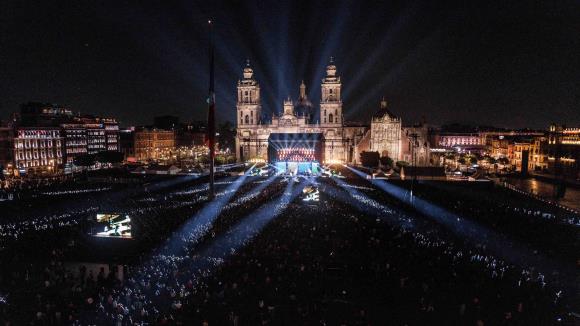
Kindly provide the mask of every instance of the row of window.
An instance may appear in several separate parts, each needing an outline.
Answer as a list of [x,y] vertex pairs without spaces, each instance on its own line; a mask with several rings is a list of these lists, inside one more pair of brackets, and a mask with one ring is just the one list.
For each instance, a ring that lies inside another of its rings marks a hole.
[[57,165],[62,163],[63,162],[59,159],[55,160],[51,163],[50,160],[42,159],[41,160],[37,160],[27,161],[18,162],[17,164],[19,168],[37,167],[46,166],[52,166]]
[[467,145],[477,145],[481,144],[480,139],[478,138],[444,138],[438,143],[442,146]]
[[16,139],[14,144],[14,148],[18,149],[29,148],[48,148],[53,147],[53,143],[54,145],[60,148],[61,144],[60,140],[56,140],[55,144],[52,139],[44,140],[46,139],[26,139],[24,140],[20,139]]
[[18,137],[16,138],[44,138],[42,139],[51,138],[60,138],[60,132],[57,130],[18,130]]
[[82,153],[86,153],[87,151],[87,149],[85,148],[80,148],[76,147],[78,148],[67,148],[66,151],[67,154]]
[[56,154],[52,151],[19,151],[15,153],[15,158],[18,160],[26,160],[44,158],[57,158],[62,157],[61,150],[57,151],[56,150]]

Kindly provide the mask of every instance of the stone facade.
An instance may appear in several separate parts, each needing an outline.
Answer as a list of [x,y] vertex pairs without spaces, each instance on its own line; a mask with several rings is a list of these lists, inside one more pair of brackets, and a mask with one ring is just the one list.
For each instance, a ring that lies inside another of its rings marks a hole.
[[387,109],[387,102],[384,98],[381,102],[379,110],[374,114],[371,121],[370,142],[370,151],[374,151],[378,152],[380,156],[388,156],[395,162],[402,159],[401,147],[402,137],[401,139],[402,125],[402,121]]
[[325,163],[334,162],[351,162],[354,158],[355,138],[364,134],[364,127],[345,127],[343,116],[343,109],[341,97],[341,80],[337,73],[336,67],[332,61],[326,68],[326,74],[321,83],[321,98],[319,112],[320,121],[314,121],[314,115],[312,103],[307,99],[304,82],[300,86],[300,98],[295,102],[288,98],[283,103],[283,110],[281,115],[274,115],[269,122],[262,119],[262,110],[259,84],[254,77],[253,69],[247,64],[243,72],[243,79],[238,82],[236,153],[238,161],[267,160],[268,152],[268,139],[271,133],[321,133],[324,137],[323,155]]

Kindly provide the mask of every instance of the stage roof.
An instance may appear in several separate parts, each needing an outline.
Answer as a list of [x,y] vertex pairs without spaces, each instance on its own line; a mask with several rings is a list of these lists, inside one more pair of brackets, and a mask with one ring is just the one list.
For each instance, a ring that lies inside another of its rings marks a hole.
[[302,142],[306,141],[307,142],[311,142],[324,141],[324,137],[322,133],[271,133],[269,137],[269,141],[276,142],[280,141],[281,142]]

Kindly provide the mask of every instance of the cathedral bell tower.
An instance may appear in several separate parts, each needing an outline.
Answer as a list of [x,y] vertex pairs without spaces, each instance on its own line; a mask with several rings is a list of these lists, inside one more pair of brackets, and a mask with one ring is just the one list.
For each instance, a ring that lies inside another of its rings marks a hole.
[[247,60],[246,65],[243,71],[243,79],[238,81],[237,91],[238,89],[237,112],[237,122],[238,126],[248,126],[260,124],[261,114],[260,88],[253,76],[253,69],[251,68],[249,60]]
[[322,79],[321,90],[320,121],[320,125],[335,126],[341,126],[343,123],[342,104],[341,97],[341,84],[340,77],[336,75],[336,67],[333,59],[331,56],[329,65],[326,68],[326,77]]

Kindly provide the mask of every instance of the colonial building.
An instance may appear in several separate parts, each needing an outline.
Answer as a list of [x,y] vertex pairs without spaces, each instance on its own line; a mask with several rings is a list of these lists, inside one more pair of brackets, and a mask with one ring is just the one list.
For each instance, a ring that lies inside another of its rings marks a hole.
[[62,135],[64,139],[65,157],[65,163],[70,165],[74,163],[75,158],[79,156],[85,155],[88,153],[87,140],[87,130],[83,124],[79,123],[65,123],[61,125],[62,131]]
[[74,122],[82,124],[86,130],[87,142],[87,154],[96,154],[103,151],[120,151],[119,144],[119,127],[117,121],[112,118],[104,118],[88,116],[83,117],[74,118]]
[[430,158],[429,127],[424,123],[414,125],[404,126],[401,119],[393,114],[387,107],[387,101],[383,98],[381,101],[379,109],[372,117],[371,124],[368,150],[374,152],[378,152],[381,157],[390,157],[394,162],[403,161],[415,166],[431,166]]
[[370,138],[370,151],[378,152],[381,157],[389,157],[394,161],[402,160],[401,149],[401,144],[402,140],[401,136],[402,130],[402,121],[387,109],[387,101],[383,98],[381,101],[379,110],[374,114],[371,121]]
[[152,128],[141,128],[134,131],[134,148],[135,160],[145,162],[169,159],[175,149],[175,134],[173,130],[163,130]]
[[[280,138],[279,134],[305,134],[305,138],[312,138],[321,139],[322,144],[320,156],[323,162],[349,162],[353,160],[355,140],[347,137],[361,137],[365,128],[360,126],[345,127],[341,94],[341,80],[337,73],[337,69],[332,60],[326,68],[326,74],[321,83],[321,97],[319,111],[319,121],[315,121],[314,107],[306,95],[306,87],[303,81],[300,86],[299,99],[295,102],[289,97],[283,101],[283,107],[282,114],[273,116],[270,121],[263,120],[260,87],[248,62],[243,71],[243,79],[238,81],[237,119],[236,152],[238,161],[261,160],[268,160],[269,135],[276,134],[276,139]],[[319,134],[315,136],[307,134]]]
[[553,124],[549,126],[548,140],[542,151],[548,158],[548,170],[557,174],[562,174],[569,178],[576,179],[580,179],[580,128],[572,128]]
[[482,134],[478,133],[441,133],[437,135],[438,137],[436,145],[445,148],[459,148],[465,151],[478,151],[482,149],[485,144],[485,139]]
[[119,138],[119,126],[115,118],[100,118],[99,120],[103,125],[105,131],[106,151],[120,151]]
[[14,148],[14,159],[15,167],[23,173],[32,174],[51,174],[61,170],[63,162],[63,140],[60,133],[60,129],[55,127],[19,127],[15,129]]

